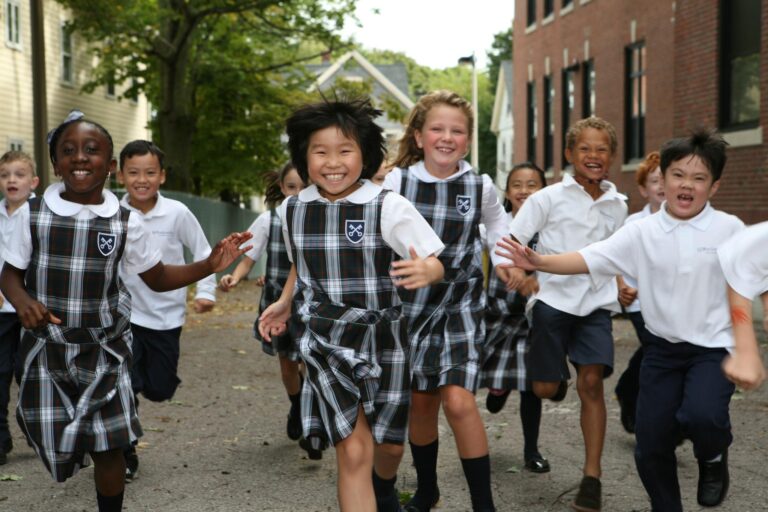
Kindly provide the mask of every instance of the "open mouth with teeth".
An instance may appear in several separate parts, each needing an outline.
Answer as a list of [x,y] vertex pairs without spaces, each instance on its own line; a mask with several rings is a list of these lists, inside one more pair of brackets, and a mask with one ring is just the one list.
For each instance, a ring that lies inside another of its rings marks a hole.
[[694,198],[692,195],[688,194],[680,194],[676,196],[679,203],[685,205],[689,204],[693,202]]
[[327,174],[323,176],[324,179],[330,182],[339,182],[343,180],[345,176],[345,174]]
[[76,177],[85,177],[90,175],[92,171],[79,169],[77,170],[73,170],[71,174]]

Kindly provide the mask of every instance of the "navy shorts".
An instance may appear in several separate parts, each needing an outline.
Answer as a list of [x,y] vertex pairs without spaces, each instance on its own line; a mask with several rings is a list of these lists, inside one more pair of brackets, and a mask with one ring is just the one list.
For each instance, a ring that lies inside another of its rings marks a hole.
[[575,366],[599,364],[605,366],[603,375],[605,379],[613,373],[614,351],[611,314],[608,310],[598,309],[585,316],[572,315],[552,307],[541,301],[537,301],[533,307],[530,340],[530,347],[526,360],[528,378],[534,381],[551,382],[566,380],[571,377],[566,358]]
[[180,350],[180,343],[181,327],[168,330],[157,330],[131,324],[133,339],[132,349],[133,355],[131,370],[131,378],[134,394],[142,393],[149,400],[158,402],[171,399],[181,381],[177,375]]

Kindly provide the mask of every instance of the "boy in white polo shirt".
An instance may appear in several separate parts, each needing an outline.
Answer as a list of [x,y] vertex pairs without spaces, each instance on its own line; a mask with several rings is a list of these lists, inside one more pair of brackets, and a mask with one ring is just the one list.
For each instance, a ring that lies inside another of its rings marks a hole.
[[[131,328],[133,335],[133,362],[131,370],[132,387],[138,403],[138,394],[142,393],[147,399],[158,402],[171,399],[180,381],[177,374],[180,349],[179,342],[186,311],[186,288],[160,293],[151,290],[137,274],[123,272],[121,267],[121,277],[132,296]],[[212,250],[199,223],[191,211],[181,202],[163,197],[159,192],[159,186],[165,182],[165,171],[163,167],[163,153],[154,143],[144,140],[135,140],[127,144],[120,153],[120,169],[117,176],[119,182],[125,186],[126,192],[121,201],[122,205],[138,215],[143,221],[147,232],[157,239],[162,250],[162,261],[166,264],[184,264],[184,246],[189,249],[195,260],[206,258]],[[214,306],[216,282],[215,275],[211,275],[197,283],[194,308],[197,313],[209,312]],[[129,481],[136,477],[138,470],[138,459],[133,446],[126,454],[126,477]]]
[[617,273],[637,278],[645,325],[649,332],[641,368],[636,425],[636,465],[655,512],[682,512],[682,507],[675,452],[680,434],[692,440],[699,465],[697,500],[703,506],[715,506],[721,503],[728,489],[727,451],[732,439],[728,407],[734,388],[721,371],[721,365],[733,343],[729,310],[725,301],[726,281],[717,258],[717,247],[744,227],[737,217],[713,209],[708,202],[719,187],[719,180],[726,161],[725,143],[721,137],[700,129],[689,137],[668,141],[661,150],[661,168],[664,175],[665,200],[659,213],[626,225],[610,238],[579,251],[556,255],[540,255],[509,240],[499,243],[505,250],[498,253],[512,258],[519,268],[562,274],[590,274],[594,286],[612,281]]
[[[618,291],[616,279],[593,288],[587,276],[563,276],[538,272],[540,290],[529,299],[527,307],[532,316],[531,329],[531,344],[526,363],[535,394],[541,398],[562,399],[570,376],[566,358],[577,368],[577,391],[581,402],[581,422],[585,446],[585,459],[582,482],[572,507],[577,510],[593,511],[601,509],[601,459],[606,427],[606,409],[602,381],[613,372],[613,346],[611,312],[620,310],[617,300]],[[626,197],[618,193],[614,185],[605,180],[617,149],[617,137],[612,125],[601,118],[591,117],[577,122],[567,131],[565,156],[573,166],[573,176],[565,174],[561,182],[538,191],[527,199],[510,225],[510,234],[525,246],[535,234],[539,233],[538,248],[544,254],[556,254],[577,250],[608,237],[622,225],[627,214]]]
[[745,389],[756,389],[767,377],[756,336],[752,316],[752,301],[755,296],[761,296],[763,306],[764,328],[768,333],[768,248],[768,221],[746,228],[718,248],[718,254],[722,269],[728,284],[728,295],[734,334],[734,349],[724,362],[723,366],[726,377],[737,385]]

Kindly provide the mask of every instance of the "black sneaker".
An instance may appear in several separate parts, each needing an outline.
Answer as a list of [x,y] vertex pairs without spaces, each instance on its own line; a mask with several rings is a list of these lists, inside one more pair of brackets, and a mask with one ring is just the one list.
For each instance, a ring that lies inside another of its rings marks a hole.
[[601,483],[599,479],[591,476],[584,476],[580,484],[578,492],[574,501],[571,505],[572,509],[578,512],[600,512],[601,508]]
[[530,458],[525,461],[525,469],[526,469],[534,473],[545,473],[550,472],[551,468],[548,460],[544,457],[538,454]]
[[511,391],[512,390],[505,390],[500,394],[496,394],[489,391],[486,400],[486,407],[488,411],[495,414],[499,412],[504,406]]
[[286,427],[287,435],[290,439],[295,441],[300,439],[302,435],[302,430],[301,417],[299,411],[291,407],[288,414],[287,419]]
[[623,427],[626,432],[631,434],[635,434],[635,410],[636,408],[634,404],[629,404],[619,398],[618,401],[620,408],[620,419]]
[[13,443],[11,438],[8,438],[0,447],[0,465],[3,465],[7,463],[7,454],[11,452],[13,448]]
[[299,441],[299,446],[308,453],[306,454],[310,460],[321,460],[323,456],[323,449],[314,448],[310,440],[302,437]]
[[440,500],[440,492],[439,487],[435,486],[431,500],[429,499],[424,499],[419,496],[418,489],[417,491],[404,507],[404,512],[428,512],[433,508],[437,507]]
[[139,460],[134,446],[130,446],[129,448],[124,450],[124,456],[126,465],[125,476],[125,480],[128,484],[138,477]]
[[728,453],[727,449],[722,455],[721,461],[715,462],[707,462],[699,461],[699,477],[697,489],[697,500],[700,505],[706,507],[714,507],[720,505],[725,498],[729,487]]

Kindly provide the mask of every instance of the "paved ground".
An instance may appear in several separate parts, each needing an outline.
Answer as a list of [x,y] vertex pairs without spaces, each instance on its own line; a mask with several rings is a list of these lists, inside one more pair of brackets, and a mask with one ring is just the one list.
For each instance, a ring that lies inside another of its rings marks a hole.
[[[181,376],[183,380],[174,401],[156,405],[143,399],[140,413],[146,433],[140,444],[141,469],[139,478],[127,487],[125,509],[130,512],[336,511],[334,455],[329,451],[321,462],[311,461],[283,434],[287,400],[280,384],[276,360],[262,354],[250,333],[260,290],[246,281],[237,291],[222,297],[214,313],[190,316],[182,341]],[[521,428],[514,394],[501,414],[491,415],[484,410],[485,391],[477,395],[490,440],[495,498],[499,511],[566,511],[579,481],[583,449],[578,421],[578,401],[573,387],[562,404],[545,403],[540,449],[550,460],[554,470],[546,476],[523,472]],[[768,466],[768,385],[758,392],[736,395],[731,408],[736,439],[731,451],[731,491],[727,502],[718,510],[748,512],[768,509]],[[0,482],[0,511],[67,512],[96,510],[90,467],[62,485],[52,481],[13,424],[16,449],[6,466],[0,466],[0,477],[20,479]],[[649,511],[648,503],[636,473],[632,457],[633,439],[621,430],[617,404],[608,391],[609,422],[604,461],[604,511]],[[468,495],[449,429],[442,420],[439,480],[443,496],[441,511],[448,512],[469,510]],[[695,503],[696,465],[688,442],[677,452],[686,510],[700,510]],[[621,369],[637,344],[628,321],[616,320],[617,367]],[[405,492],[414,490],[415,476],[408,454],[401,467],[398,486]],[[606,383],[606,390],[613,390],[614,378]]]

